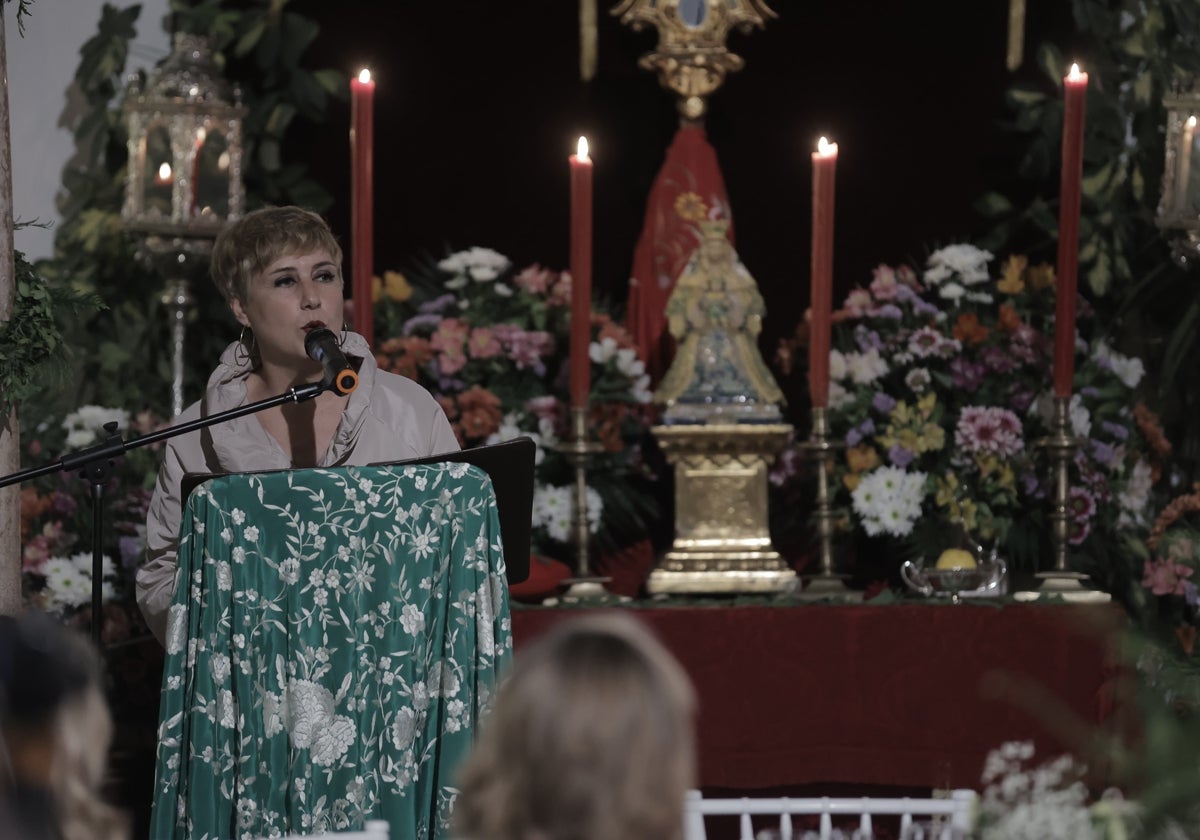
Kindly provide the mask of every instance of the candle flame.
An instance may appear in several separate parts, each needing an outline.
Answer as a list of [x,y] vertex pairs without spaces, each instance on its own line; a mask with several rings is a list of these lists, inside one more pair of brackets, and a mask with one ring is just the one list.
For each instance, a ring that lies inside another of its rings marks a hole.
[[166,182],[170,180],[172,175],[172,170],[170,164],[166,162],[163,162],[158,169],[158,179],[162,182]]
[[1085,77],[1081,72],[1078,63],[1073,63],[1068,74],[1068,79],[1072,81],[1078,81]]
[[589,155],[589,147],[587,139],[585,136],[580,136],[577,145],[577,158],[580,160],[587,160]]
[[1186,122],[1187,128],[1195,128],[1197,124],[1197,118],[1195,115],[1191,115]]
[[363,84],[368,84],[371,80],[371,73],[369,69],[363,68],[358,75],[358,81]]
[[818,154],[822,156],[829,156],[836,155],[838,150],[838,144],[829,142],[826,137],[822,136],[818,139],[817,150]]

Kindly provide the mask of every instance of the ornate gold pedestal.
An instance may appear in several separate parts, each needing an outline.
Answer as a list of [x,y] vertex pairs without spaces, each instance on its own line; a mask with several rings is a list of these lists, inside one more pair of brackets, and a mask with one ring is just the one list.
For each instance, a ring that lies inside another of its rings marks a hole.
[[652,431],[675,471],[675,540],[650,576],[646,587],[650,593],[692,594],[711,593],[782,592],[796,588],[796,574],[772,547],[768,523],[767,471],[770,464],[786,444],[793,427],[785,424],[727,424],[687,425],[655,426]]

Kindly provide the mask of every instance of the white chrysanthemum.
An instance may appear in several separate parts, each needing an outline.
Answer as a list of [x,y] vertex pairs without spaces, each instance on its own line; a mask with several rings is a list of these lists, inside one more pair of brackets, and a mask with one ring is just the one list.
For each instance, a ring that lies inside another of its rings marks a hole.
[[596,342],[590,342],[588,353],[590,360],[598,364],[603,364],[615,357],[618,351],[618,346],[615,339],[610,336]]
[[636,350],[629,348],[623,348],[617,351],[616,358],[616,366],[618,371],[629,378],[634,379],[642,376],[645,372],[645,365],[643,361],[638,358]]
[[400,751],[406,750],[412,747],[416,731],[416,713],[410,708],[404,707],[399,709],[392,723],[391,734],[393,746]]
[[987,264],[993,257],[992,253],[969,244],[961,243],[942,248],[930,255],[924,277],[926,284],[937,285],[957,274],[960,283],[966,286],[975,285],[989,280]]
[[62,426],[68,434],[66,444],[70,447],[86,446],[95,442],[106,423],[115,422],[122,428],[129,423],[130,413],[122,409],[115,409],[94,405],[87,405],[68,415],[62,422]]
[[887,361],[882,357],[877,348],[872,347],[864,353],[851,353],[846,355],[846,362],[851,381],[858,385],[870,384],[888,373],[889,367]]
[[1095,342],[1092,352],[1093,358],[1103,367],[1108,367],[1127,388],[1136,388],[1145,374],[1144,362],[1135,357],[1128,357],[1118,353],[1110,348],[1103,340]]
[[1139,459],[1132,467],[1129,478],[1124,487],[1118,494],[1118,502],[1121,511],[1118,518],[1118,527],[1125,527],[1132,525],[1144,526],[1146,522],[1146,514],[1153,482],[1153,473],[1151,465],[1144,459]]
[[831,349],[829,355],[829,377],[834,382],[838,382],[846,378],[848,374],[849,368],[844,354],[835,349]]
[[868,535],[875,536],[883,533],[900,537],[908,535],[920,514],[927,477],[923,472],[909,473],[897,467],[885,466],[864,475],[852,494],[853,508],[860,518]]
[[[1091,428],[1090,412],[1083,404],[1081,395],[1073,394],[1069,403],[1069,415],[1072,434],[1076,437],[1085,439],[1089,437]],[[1054,401],[1054,394],[1048,391],[1039,395],[1035,402],[1035,408],[1043,423],[1050,427],[1053,423]]]
[[289,714],[285,722],[294,747],[308,749],[318,736],[321,730],[333,720],[335,703],[332,692],[320,684],[307,680],[291,679],[288,685],[286,703]]
[[81,606],[90,600],[92,579],[91,575],[80,570],[70,558],[52,557],[44,562],[41,569],[46,581],[44,590],[50,607],[54,609],[62,607],[76,607]]

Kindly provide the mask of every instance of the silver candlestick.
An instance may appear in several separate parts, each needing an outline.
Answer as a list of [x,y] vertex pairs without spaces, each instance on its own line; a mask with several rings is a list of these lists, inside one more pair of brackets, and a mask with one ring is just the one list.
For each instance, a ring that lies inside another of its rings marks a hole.
[[1038,441],[1035,445],[1048,453],[1054,486],[1050,516],[1052,545],[1054,564],[1051,570],[1035,573],[1040,583],[1034,590],[1014,593],[1016,600],[1036,600],[1040,598],[1057,597],[1070,601],[1105,602],[1112,599],[1108,593],[1085,587],[1083,582],[1089,579],[1088,574],[1068,570],[1068,554],[1070,522],[1069,499],[1069,469],[1080,440],[1072,435],[1069,409],[1070,397],[1054,397],[1052,429],[1049,436]]
[[858,600],[862,593],[849,589],[845,583],[847,575],[835,573],[833,555],[834,514],[829,480],[829,476],[834,458],[834,451],[842,446],[842,442],[830,440],[827,410],[825,407],[813,407],[812,412],[812,427],[810,439],[802,444],[801,449],[817,464],[817,485],[815,518],[817,528],[820,569],[818,574],[809,576],[798,597],[808,600],[834,599],[841,600]]

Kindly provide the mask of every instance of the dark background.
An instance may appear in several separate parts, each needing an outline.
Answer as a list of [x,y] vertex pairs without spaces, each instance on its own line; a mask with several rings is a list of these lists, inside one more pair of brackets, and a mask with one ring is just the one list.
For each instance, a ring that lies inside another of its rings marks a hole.
[[[846,2],[768,0],[779,16],[760,31],[732,34],[729,46],[747,62],[711,99],[706,129],[720,160],[733,210],[739,255],[758,282],[768,307],[761,347],[769,360],[779,337],[791,334],[807,306],[811,200],[811,152],[822,133],[839,143],[834,302],[881,262],[921,261],[930,250],[986,230],[972,203],[987,189],[1018,192],[1017,163],[1023,151],[1020,139],[1006,131],[1005,90],[1016,81],[1051,87],[1036,66],[1036,44],[1048,39],[1070,56],[1075,43],[1068,0],[1028,3],[1025,62],[1015,74],[1005,69],[1008,0],[945,0]],[[307,54],[312,65],[354,72],[366,65],[375,75],[375,267],[404,269],[418,255],[479,245],[495,248],[521,266],[536,261],[553,268],[566,268],[568,244],[568,157],[579,134],[588,135],[595,164],[595,287],[621,308],[649,189],[677,125],[674,98],[636,60],[656,44],[656,31],[634,32],[611,15],[612,0],[598,1],[598,71],[591,83],[580,80],[577,0],[458,0],[371,2],[367,0],[294,0],[290,7],[318,21],[323,33]],[[349,99],[335,103],[327,124],[290,138],[336,200],[326,215],[344,243],[349,243]]]

